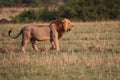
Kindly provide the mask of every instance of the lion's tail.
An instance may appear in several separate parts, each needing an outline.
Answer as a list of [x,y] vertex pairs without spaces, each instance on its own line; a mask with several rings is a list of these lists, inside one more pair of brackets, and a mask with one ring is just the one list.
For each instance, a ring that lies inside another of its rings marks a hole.
[[10,38],[15,39],[19,37],[22,33],[22,29],[15,37],[13,37],[10,35],[12,31],[13,30],[9,30],[8,35]]

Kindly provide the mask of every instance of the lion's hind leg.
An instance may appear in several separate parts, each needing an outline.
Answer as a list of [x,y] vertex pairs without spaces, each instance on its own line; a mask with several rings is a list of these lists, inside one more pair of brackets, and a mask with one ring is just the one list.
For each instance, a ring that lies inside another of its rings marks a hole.
[[22,34],[22,39],[21,48],[24,53],[25,51],[26,45],[27,45],[29,41],[30,41],[29,36],[27,33],[23,33],[25,34]]
[[35,39],[31,38],[30,41],[34,50],[39,51],[37,47]]
[[29,40],[30,39],[22,39],[21,48],[23,52],[27,52],[25,50],[27,43],[28,45]]

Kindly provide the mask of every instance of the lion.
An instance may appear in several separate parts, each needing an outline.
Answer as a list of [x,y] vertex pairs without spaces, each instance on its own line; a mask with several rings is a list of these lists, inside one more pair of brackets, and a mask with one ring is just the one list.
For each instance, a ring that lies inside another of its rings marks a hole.
[[51,50],[52,49],[54,49],[58,51],[60,50],[58,41],[61,37],[62,39],[62,37],[64,33],[72,30],[73,29],[73,25],[72,25],[70,20],[66,18],[62,18],[64,19],[53,20],[49,25],[31,25],[33,24],[25,26],[20,30],[20,32],[14,37],[13,37],[9,34],[13,31],[10,30],[8,33],[9,37],[13,39],[15,39],[19,37],[21,34],[22,36],[21,49],[24,53],[25,51],[26,53],[25,48],[29,41],[30,43],[31,41],[32,47],[33,49],[37,51],[39,51],[36,45],[36,41],[39,41],[50,40],[50,42],[52,46]]

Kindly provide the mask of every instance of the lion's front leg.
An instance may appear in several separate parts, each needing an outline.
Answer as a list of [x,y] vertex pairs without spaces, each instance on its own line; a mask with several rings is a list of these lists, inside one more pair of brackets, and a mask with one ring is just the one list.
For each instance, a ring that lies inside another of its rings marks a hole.
[[58,52],[60,50],[59,45],[58,39],[56,37],[54,40],[55,48]]
[[52,46],[51,49],[54,49],[58,51],[60,50],[58,40],[56,39],[54,39],[51,43]]
[[52,37],[53,35],[52,39],[53,37],[53,41],[52,46],[55,47],[55,48],[58,52],[60,50],[59,45],[58,37],[58,33],[53,33]]
[[50,49],[55,49],[55,45],[53,41],[50,41],[50,42],[52,46]]
[[51,36],[52,42],[53,40],[52,46],[55,47],[55,48],[58,52],[60,50],[59,46],[58,37],[58,33],[56,29],[56,25],[54,24],[53,24],[49,27],[51,27]]

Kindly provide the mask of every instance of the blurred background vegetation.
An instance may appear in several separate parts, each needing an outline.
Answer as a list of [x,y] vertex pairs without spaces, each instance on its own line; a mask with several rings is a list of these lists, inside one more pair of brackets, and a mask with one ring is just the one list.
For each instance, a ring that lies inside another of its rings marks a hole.
[[120,20],[120,0],[0,0],[0,6],[1,8],[6,7],[29,7],[40,8],[36,10],[33,9],[25,10],[19,14],[15,16],[11,16],[11,21],[16,22],[25,22],[42,21],[49,21],[60,18],[65,18],[63,17],[69,18],[73,20],[80,21],[93,21],[110,20]]

